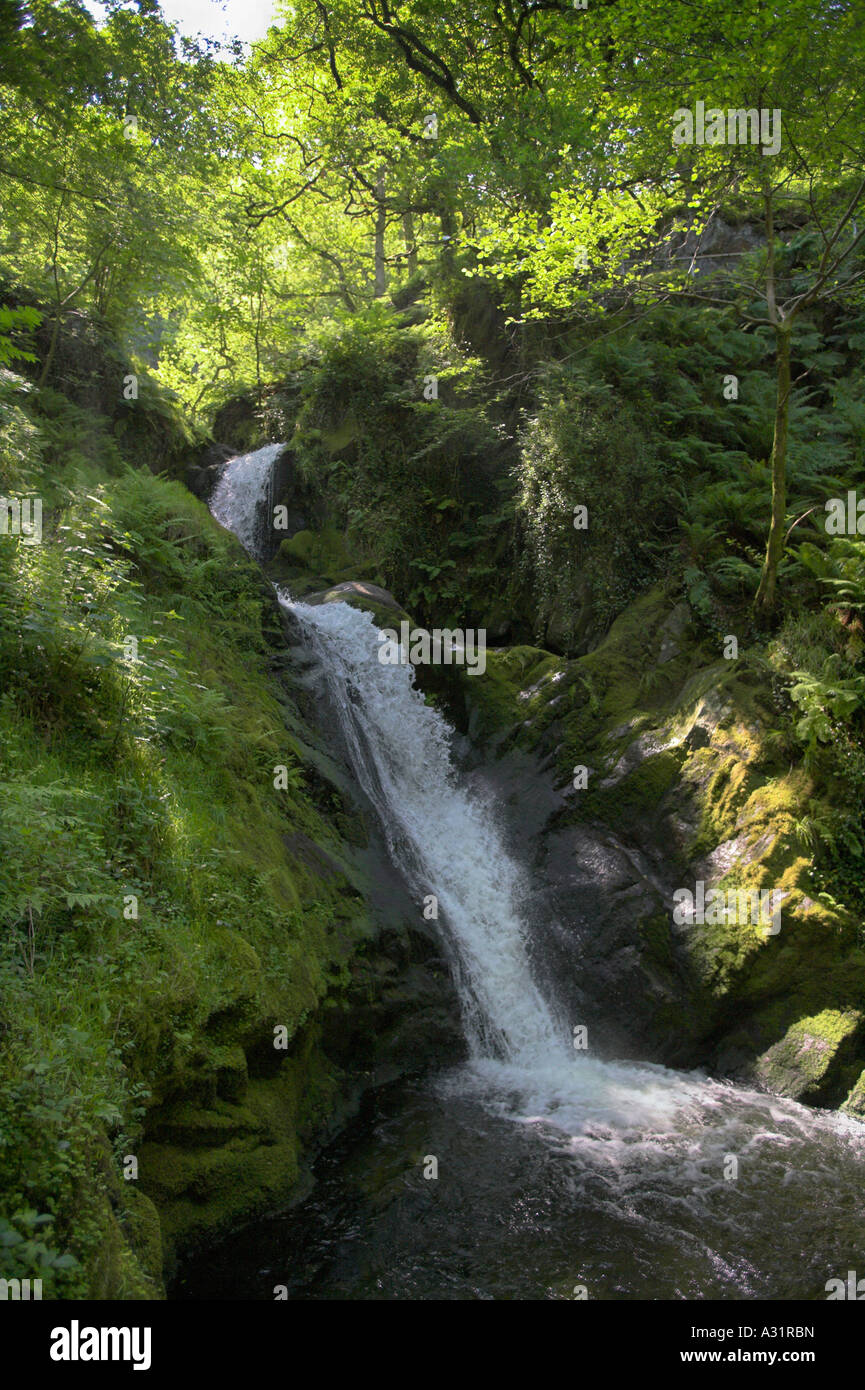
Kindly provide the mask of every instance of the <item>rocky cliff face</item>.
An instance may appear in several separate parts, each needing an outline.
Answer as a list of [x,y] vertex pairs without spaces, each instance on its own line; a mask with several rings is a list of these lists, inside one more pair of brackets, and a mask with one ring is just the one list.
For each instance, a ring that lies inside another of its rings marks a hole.
[[[714,1070],[808,1102],[862,1110],[864,958],[855,921],[811,887],[809,859],[796,832],[813,788],[776,733],[764,672],[721,658],[696,642],[684,608],[670,603],[658,589],[632,604],[593,653],[571,661],[526,646],[489,653],[487,677],[462,682],[457,701],[474,746],[497,759],[490,773],[510,808],[534,886],[531,909],[546,940],[547,967],[576,1024],[586,1023],[599,1050]],[[699,891],[781,893],[780,923],[750,918],[751,898],[727,920],[674,921],[677,890]]]

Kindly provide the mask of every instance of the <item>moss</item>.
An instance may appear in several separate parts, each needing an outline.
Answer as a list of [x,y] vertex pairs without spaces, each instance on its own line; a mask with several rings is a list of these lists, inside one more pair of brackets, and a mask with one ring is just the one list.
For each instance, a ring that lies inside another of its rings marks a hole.
[[663,630],[671,609],[662,587],[656,587],[634,601],[615,621],[599,645],[586,655],[569,661],[537,648],[518,647],[488,653],[486,674],[465,691],[470,731],[481,740],[498,744],[511,737],[528,747],[536,746],[552,726],[560,734],[558,766],[563,778],[576,763],[585,763],[590,753],[602,747],[607,757],[622,749],[668,703],[692,668],[694,652],[684,647],[658,666],[658,658],[664,646]]
[[321,1054],[317,1029],[309,1030],[291,1055],[276,1063],[274,1073],[249,1080],[243,1105],[219,1102],[206,1109],[180,1102],[162,1110],[141,1153],[141,1182],[158,1207],[166,1248],[166,1264],[171,1270],[178,1253],[215,1241],[231,1227],[286,1202],[301,1173],[302,1144],[324,1123],[336,1100],[339,1078]]
[[239,1046],[209,1048],[210,1062],[215,1078],[217,1096],[221,1099],[236,1102],[242,1100],[246,1093],[248,1085],[248,1071],[245,1053]]
[[177,1102],[160,1110],[159,1114],[147,1128],[151,1141],[179,1145],[190,1149],[218,1146],[235,1137],[257,1136],[262,1128],[254,1113],[245,1106],[217,1101],[209,1109],[187,1102]]
[[155,1291],[161,1287],[164,1258],[161,1224],[158,1211],[153,1202],[131,1182],[125,1184],[125,1210],[120,1217],[120,1221],[140,1269]]
[[[107,1143],[98,1139],[90,1150],[79,1193],[79,1204],[75,1217],[79,1251],[86,1252],[82,1286],[89,1296],[98,1299],[157,1299],[162,1297],[162,1244],[159,1218],[155,1208],[133,1182],[119,1179]],[[86,1179],[96,1171],[102,1180],[101,1190]]]
[[850,1088],[841,1108],[845,1112],[852,1115],[861,1120],[865,1120],[865,1070],[860,1070],[861,1064],[855,1068],[858,1075]]
[[664,913],[657,912],[646,918],[642,918],[638,924],[638,931],[644,943],[647,958],[657,965],[665,969],[671,969],[675,963],[671,926],[669,917]]
[[540,649],[525,645],[504,649],[489,649],[486,654],[486,668],[483,674],[467,678],[461,683],[469,719],[469,735],[480,742],[498,742],[516,732],[519,726],[528,724],[535,728],[537,720],[543,716],[547,695],[562,671],[564,664],[562,659]]
[[678,783],[686,751],[680,748],[647,755],[633,771],[611,786],[606,786],[596,778],[590,781],[585,796],[580,797],[577,804],[581,817],[601,820],[615,830],[625,830],[641,819],[651,822],[667,795]]
[[300,1174],[298,1143],[293,1135],[282,1141],[266,1145],[232,1142],[194,1156],[184,1149],[163,1146],[143,1152],[150,1172],[149,1183],[159,1206],[166,1253],[165,1266],[172,1271],[177,1254],[216,1240],[234,1226],[276,1206],[289,1195]]
[[343,534],[332,527],[325,527],[320,530],[300,530],[292,537],[282,541],[279,550],[279,558],[301,567],[331,583],[336,583],[356,577],[355,573],[359,557],[352,553]]
[[321,437],[326,448],[332,454],[339,453],[358,438],[360,433],[359,425],[353,415],[349,413],[334,430],[322,430]]
[[790,1028],[783,1038],[757,1060],[757,1077],[770,1091],[799,1100],[818,1102],[829,1094],[833,1081],[837,1080],[841,1065],[849,1056],[862,1028],[863,1014],[857,1010],[825,1009],[818,1015],[801,1019]]

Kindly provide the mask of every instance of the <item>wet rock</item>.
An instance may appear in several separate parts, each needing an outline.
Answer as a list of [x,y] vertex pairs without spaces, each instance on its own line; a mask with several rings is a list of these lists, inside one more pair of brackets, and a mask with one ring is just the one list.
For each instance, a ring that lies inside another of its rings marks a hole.
[[833,1095],[844,1063],[854,1055],[856,1042],[862,1030],[863,1014],[857,1010],[826,1010],[818,1016],[802,1019],[792,1026],[782,1040],[771,1047],[758,1059],[755,1069],[756,1078],[769,1090],[777,1094],[813,1104],[828,1103],[839,1097]]
[[377,585],[362,581],[346,581],[327,590],[306,596],[305,603],[312,605],[341,601],[351,603],[361,606],[367,601],[392,609],[397,613],[402,612],[401,607],[391,593]]
[[234,457],[236,452],[227,445],[215,443],[209,446],[187,470],[186,483],[190,490],[203,501],[207,502],[226,464],[230,458]]
[[[809,774],[777,746],[775,712],[734,664],[717,660],[696,645],[681,605],[672,608],[658,590],[632,604],[595,651],[571,661],[525,647],[488,653],[488,673],[463,691],[468,731],[504,764],[519,752],[536,760],[525,772],[524,801],[537,802],[536,782],[547,781],[559,795],[544,824],[521,821],[519,798],[511,800],[510,810],[529,876],[537,876],[531,903],[533,927],[545,944],[537,967],[555,982],[569,1009],[597,1019],[598,1038],[610,1038],[618,1050],[680,1065],[702,1065],[821,1103],[839,1103],[865,1069],[865,1040],[859,1027],[815,1032],[814,1019],[849,1018],[852,1001],[865,997],[865,954],[857,947],[856,924],[844,910],[817,897],[796,827],[809,810],[813,787]],[[674,924],[672,892],[695,889],[697,881],[728,894],[777,893],[781,916],[771,932],[750,918]],[[576,766],[592,769],[584,790],[571,786]],[[865,1105],[865,1084],[849,1105]]]
[[345,602],[351,606],[371,613],[379,626],[398,630],[400,621],[408,620],[408,616],[390,592],[380,586],[364,581],[346,581],[327,589],[304,595],[303,603],[315,606],[335,602]]

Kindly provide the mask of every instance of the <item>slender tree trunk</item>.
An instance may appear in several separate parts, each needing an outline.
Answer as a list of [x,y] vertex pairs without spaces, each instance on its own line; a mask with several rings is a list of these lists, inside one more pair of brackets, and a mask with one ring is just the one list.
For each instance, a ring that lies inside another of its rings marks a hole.
[[454,249],[456,233],[456,223],[452,212],[447,203],[443,203],[439,211],[439,218],[442,235],[442,247],[440,255],[441,261],[449,270],[453,268],[454,258]]
[[385,232],[386,226],[385,185],[384,175],[383,171],[379,173],[376,185],[376,195],[377,210],[375,228],[374,261],[374,296],[377,300],[385,295],[387,287],[387,279],[385,261]]
[[257,407],[261,412],[262,404],[261,346],[261,336],[263,309],[263,267],[259,266],[257,306],[254,335],[257,393]]
[[49,347],[37,384],[40,389],[46,385],[53,362],[59,337],[60,327],[60,308],[56,307],[54,313]]
[[755,609],[760,617],[767,618],[774,609],[777,572],[784,546],[786,507],[786,462],[790,385],[790,353],[792,316],[785,318],[779,308],[776,299],[773,187],[768,182],[764,189],[764,214],[767,243],[766,300],[769,317],[775,328],[776,346],[776,404],[771,463],[772,486],[771,515],[767,545],[757,593],[755,597]]
[[773,443],[771,459],[772,477],[772,498],[770,526],[765,557],[755,603],[758,614],[767,615],[774,609],[777,571],[783,553],[786,515],[786,464],[791,381],[790,368],[792,322],[788,320],[776,325],[777,391]]
[[40,389],[46,385],[53,362],[59,337],[62,303],[58,270],[60,226],[66,197],[65,192],[59,200],[52,230],[51,268],[54,290],[54,315],[48,353],[44,362],[37,384]]
[[410,279],[418,273],[419,263],[413,218],[412,212],[408,211],[403,214],[402,222],[406,251],[408,275]]

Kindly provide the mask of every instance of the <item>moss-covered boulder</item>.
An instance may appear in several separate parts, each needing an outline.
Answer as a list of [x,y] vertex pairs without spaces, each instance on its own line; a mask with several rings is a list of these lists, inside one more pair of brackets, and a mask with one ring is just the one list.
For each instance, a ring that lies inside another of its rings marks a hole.
[[827,1009],[818,1015],[801,1019],[790,1027],[784,1037],[758,1058],[755,1070],[757,1078],[772,1092],[806,1102],[819,1103],[835,1099],[845,1063],[855,1056],[856,1045],[861,1036],[864,1014],[856,1009],[846,1011]]
[[363,581],[345,581],[325,590],[304,595],[304,603],[315,606],[337,602],[343,602],[362,611],[371,613],[379,627],[398,630],[401,622],[410,620],[393,595],[380,586]]
[[313,573],[335,581],[342,580],[353,563],[353,558],[341,533],[332,527],[325,527],[317,531],[306,529],[298,531],[292,536],[282,541],[280,547],[280,557]]

